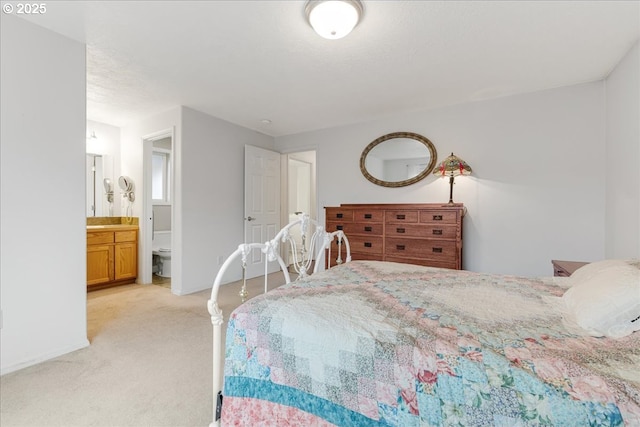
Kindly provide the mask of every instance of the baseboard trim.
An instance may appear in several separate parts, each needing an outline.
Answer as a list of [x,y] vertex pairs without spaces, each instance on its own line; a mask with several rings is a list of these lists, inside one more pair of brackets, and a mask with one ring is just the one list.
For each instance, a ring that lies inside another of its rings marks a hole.
[[207,284],[209,285],[204,285],[204,287],[193,289],[186,290],[182,289],[178,290],[177,292],[173,292],[173,287],[171,292],[175,295],[179,296],[183,296],[203,291],[208,289],[209,291],[212,287],[212,284]]
[[46,361],[87,347],[91,344],[87,338],[80,343],[63,348],[52,352],[46,353],[36,358],[32,359],[28,361],[22,362],[9,366],[0,368],[0,376],[23,369]]

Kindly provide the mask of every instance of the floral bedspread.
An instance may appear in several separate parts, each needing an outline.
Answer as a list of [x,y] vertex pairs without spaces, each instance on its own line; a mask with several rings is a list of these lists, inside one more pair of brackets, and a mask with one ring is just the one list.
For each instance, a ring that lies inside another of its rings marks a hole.
[[618,340],[572,335],[564,326],[555,304],[566,290],[560,278],[531,279],[372,261],[354,261],[277,289],[248,301],[231,314],[227,328],[224,397],[221,424],[248,426],[539,426],[640,425],[640,332]]

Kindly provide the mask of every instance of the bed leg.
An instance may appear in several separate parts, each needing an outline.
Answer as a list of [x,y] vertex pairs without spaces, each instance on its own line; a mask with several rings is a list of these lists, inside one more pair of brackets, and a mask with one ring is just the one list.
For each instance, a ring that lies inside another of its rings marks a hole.
[[221,391],[219,391],[217,396],[216,405],[215,417],[215,421],[219,423],[219,421],[221,417],[221,413],[223,400],[223,396]]

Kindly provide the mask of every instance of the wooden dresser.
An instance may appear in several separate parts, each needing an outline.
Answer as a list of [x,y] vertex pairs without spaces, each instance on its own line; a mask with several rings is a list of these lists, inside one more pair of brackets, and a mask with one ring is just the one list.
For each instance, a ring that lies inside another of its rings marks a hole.
[[381,260],[455,269],[462,269],[462,221],[465,210],[462,204],[343,204],[338,207],[326,207],[326,231],[343,230],[350,241],[352,260]]

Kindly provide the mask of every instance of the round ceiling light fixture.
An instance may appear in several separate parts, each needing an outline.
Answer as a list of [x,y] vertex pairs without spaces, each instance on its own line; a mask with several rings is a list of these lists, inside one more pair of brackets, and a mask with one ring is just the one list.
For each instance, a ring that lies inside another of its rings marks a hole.
[[305,13],[310,24],[317,33],[321,36],[328,39],[339,39],[349,34],[358,23],[362,16],[364,10],[361,1],[357,0],[309,0],[305,7]]

